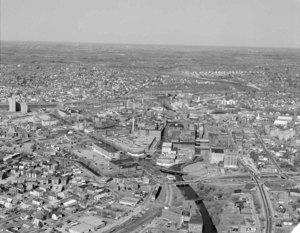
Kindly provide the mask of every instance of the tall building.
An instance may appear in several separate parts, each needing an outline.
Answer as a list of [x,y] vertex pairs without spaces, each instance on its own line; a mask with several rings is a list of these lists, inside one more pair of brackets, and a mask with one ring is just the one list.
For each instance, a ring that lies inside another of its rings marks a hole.
[[13,96],[8,99],[9,105],[9,111],[12,112],[16,112],[16,100],[15,96]]
[[28,113],[28,104],[26,102],[22,102],[21,105],[21,112],[24,113]]
[[209,144],[209,140],[207,139],[203,139],[197,138],[195,142],[195,153],[196,155],[209,156],[211,151],[210,145]]
[[224,168],[231,168],[236,169],[238,168],[237,164],[238,160],[238,156],[234,154],[225,154],[224,157]]

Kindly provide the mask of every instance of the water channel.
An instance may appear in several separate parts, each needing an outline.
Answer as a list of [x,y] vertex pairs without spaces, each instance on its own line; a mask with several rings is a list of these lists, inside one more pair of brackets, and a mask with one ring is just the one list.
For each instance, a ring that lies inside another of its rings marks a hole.
[[[177,186],[180,190],[182,194],[186,200],[197,200],[196,203],[199,210],[202,216],[203,222],[203,233],[217,233],[217,230],[213,223],[211,218],[203,202],[199,197],[192,187],[189,185],[185,186]],[[183,176],[176,176],[177,181],[184,181],[182,177]]]
[[[180,190],[182,194],[186,200],[197,200],[196,203],[197,206],[202,216],[203,222],[203,233],[217,233],[217,230],[207,210],[205,205],[194,190],[190,185],[186,185],[188,186],[177,186]],[[178,165],[172,166],[172,169],[178,171],[182,171],[184,164],[180,164],[182,165]],[[182,176],[177,175],[176,177],[177,181],[184,181],[182,177]]]

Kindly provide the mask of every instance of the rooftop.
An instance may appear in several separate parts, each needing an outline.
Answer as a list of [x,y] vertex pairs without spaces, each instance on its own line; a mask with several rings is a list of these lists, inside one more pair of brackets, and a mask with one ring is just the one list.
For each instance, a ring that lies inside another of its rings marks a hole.
[[98,142],[93,144],[109,152],[114,153],[118,152],[119,151],[115,148],[105,143],[101,142]]
[[203,220],[201,215],[195,215],[193,216],[192,216],[189,223],[192,224],[203,224]]
[[92,226],[96,228],[104,224],[103,219],[98,217],[92,216],[86,216],[82,217],[78,220],[81,222],[84,224],[84,223]]
[[82,224],[79,224],[70,228],[70,230],[72,230],[74,232],[89,232],[92,227],[91,225],[84,223],[80,223]]
[[133,158],[130,157],[128,158],[116,160],[113,160],[110,162],[117,166],[122,167],[129,167],[134,164],[136,164],[136,163]]

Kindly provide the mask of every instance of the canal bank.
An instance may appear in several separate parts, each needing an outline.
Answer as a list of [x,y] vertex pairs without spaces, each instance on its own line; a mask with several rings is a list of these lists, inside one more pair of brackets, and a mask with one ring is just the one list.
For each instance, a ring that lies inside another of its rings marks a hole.
[[[186,200],[194,200],[202,216],[203,222],[203,233],[217,233],[217,230],[214,224],[213,223],[211,218],[205,206],[205,205],[191,186],[187,184],[187,185],[182,186],[178,185],[177,186]],[[183,176],[176,176],[177,181],[184,181],[182,177]]]

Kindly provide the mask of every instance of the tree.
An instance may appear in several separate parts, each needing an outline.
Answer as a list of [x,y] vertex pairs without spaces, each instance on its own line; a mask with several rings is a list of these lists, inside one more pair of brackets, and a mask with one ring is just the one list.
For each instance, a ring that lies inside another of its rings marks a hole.
[[30,148],[33,152],[36,151],[37,147],[38,146],[34,143],[35,144],[32,144]]
[[258,160],[259,156],[256,152],[252,151],[250,154],[250,158],[252,158],[256,163]]
[[260,203],[256,198],[253,203],[254,203],[255,208],[257,212],[260,212],[261,208],[261,204]]

